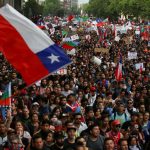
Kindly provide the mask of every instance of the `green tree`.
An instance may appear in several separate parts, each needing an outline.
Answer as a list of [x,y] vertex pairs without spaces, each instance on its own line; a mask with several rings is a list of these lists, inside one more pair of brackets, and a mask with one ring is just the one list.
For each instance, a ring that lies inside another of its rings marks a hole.
[[116,0],[90,0],[88,6],[86,6],[86,10],[84,10],[88,12],[88,14],[91,14],[97,17],[104,17],[110,16],[110,18],[114,19],[118,17],[119,15],[124,14],[125,16],[129,16],[133,18],[135,17],[136,19],[143,18],[150,18],[150,0]]
[[36,1],[37,0],[28,0],[25,4],[23,9],[24,15],[30,18],[31,17],[35,15],[38,15],[43,13],[43,6],[38,4]]
[[54,16],[58,14],[62,11],[62,8],[60,12],[60,10],[61,6],[60,8],[60,1],[58,0],[45,0],[44,7],[44,14],[46,15],[50,15],[48,14],[53,15],[54,15]]

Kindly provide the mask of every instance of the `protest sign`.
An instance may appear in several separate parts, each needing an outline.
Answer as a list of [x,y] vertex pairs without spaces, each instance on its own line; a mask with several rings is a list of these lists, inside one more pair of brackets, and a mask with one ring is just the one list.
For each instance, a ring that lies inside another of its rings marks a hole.
[[74,34],[76,35],[72,35],[71,38],[72,41],[78,40],[79,38],[78,34]]
[[92,62],[98,65],[100,65],[102,61],[100,61],[102,60],[96,57],[94,55],[91,60]]
[[62,68],[57,71],[52,74],[56,75],[66,75],[67,73],[67,69],[66,68]]
[[137,59],[137,52],[128,52],[128,58],[129,60],[133,59]]
[[95,47],[94,52],[96,52],[109,53],[109,49],[105,48],[96,48]]
[[144,66],[143,63],[139,63],[135,64],[136,71],[137,69],[138,71],[141,67],[143,70]]

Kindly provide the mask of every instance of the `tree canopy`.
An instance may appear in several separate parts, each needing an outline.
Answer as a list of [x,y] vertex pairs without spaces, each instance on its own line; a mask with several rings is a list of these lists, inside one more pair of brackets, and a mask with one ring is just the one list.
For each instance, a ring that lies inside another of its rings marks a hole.
[[116,18],[122,14],[124,14],[125,16],[129,15],[128,16],[136,17],[138,20],[138,17],[149,19],[150,17],[150,0],[116,0],[90,0],[88,5],[85,10],[88,14],[98,17],[104,17]]

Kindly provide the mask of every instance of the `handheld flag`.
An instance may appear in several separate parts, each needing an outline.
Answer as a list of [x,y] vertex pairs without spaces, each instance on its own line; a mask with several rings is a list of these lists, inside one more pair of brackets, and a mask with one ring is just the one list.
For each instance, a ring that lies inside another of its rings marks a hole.
[[9,5],[7,3],[7,5],[1,8],[0,9],[0,48],[7,59],[15,68],[18,72],[20,72],[23,78],[27,85],[30,85],[39,80],[47,76],[51,73],[56,71],[61,68],[71,63],[71,61],[62,49],[57,45],[40,29],[33,23],[28,19],[18,12],[13,8]]
[[117,67],[115,73],[115,77],[117,81],[120,81],[122,78],[122,56],[123,55],[119,54],[119,61],[117,65]]
[[9,107],[11,104],[11,97],[10,99],[11,95],[11,84],[10,82],[7,86],[6,84],[6,87],[4,91],[0,97],[0,107]]

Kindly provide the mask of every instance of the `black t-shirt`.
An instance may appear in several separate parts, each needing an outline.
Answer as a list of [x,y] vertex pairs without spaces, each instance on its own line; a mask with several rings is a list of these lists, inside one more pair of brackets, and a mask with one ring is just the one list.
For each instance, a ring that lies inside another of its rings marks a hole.
[[76,146],[76,144],[74,143],[69,143],[67,138],[66,140],[65,138],[64,145],[64,149],[67,150],[71,150],[69,149],[75,150]]
[[124,129],[126,132],[130,127],[130,129],[137,128],[141,130],[142,127],[140,127],[142,126],[137,123],[133,123],[132,121],[128,121],[124,123],[123,122],[122,129]]
[[51,146],[50,149],[51,150],[66,150],[64,149],[65,148],[61,149],[55,144]]

